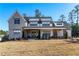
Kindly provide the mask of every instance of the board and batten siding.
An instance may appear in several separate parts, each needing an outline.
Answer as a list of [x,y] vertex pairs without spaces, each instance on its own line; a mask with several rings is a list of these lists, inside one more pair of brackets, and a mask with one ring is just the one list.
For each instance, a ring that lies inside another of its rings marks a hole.
[[71,37],[71,30],[67,30],[67,36],[70,37]]
[[[9,39],[12,39],[16,37],[15,33],[14,35],[14,30],[18,29],[21,30],[20,34],[17,36],[21,38],[22,36],[22,27],[26,25],[25,24],[26,20],[22,17],[18,14],[20,13],[15,13],[13,15],[9,20],[9,32],[10,36],[9,34]],[[15,18],[19,17],[17,18],[20,18],[20,24],[14,24],[14,22]],[[15,15],[17,14],[17,16]]]
[[59,37],[63,37],[63,30],[59,30],[58,32],[57,30],[57,36]]

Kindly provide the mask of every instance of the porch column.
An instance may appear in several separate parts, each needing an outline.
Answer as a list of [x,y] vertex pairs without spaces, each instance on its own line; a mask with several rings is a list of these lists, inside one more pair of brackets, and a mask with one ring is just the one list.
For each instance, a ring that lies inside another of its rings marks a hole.
[[40,38],[42,38],[43,31],[41,29],[40,32]]
[[59,37],[63,37],[63,29],[57,31],[57,36]]
[[38,33],[39,38],[38,36],[39,40],[41,37],[41,30],[39,30],[39,35]]
[[67,30],[67,37],[70,38],[71,36],[71,30]]
[[24,38],[27,38],[27,32],[28,31],[24,30]]
[[51,32],[50,37],[53,37],[53,30],[51,30],[50,34]]

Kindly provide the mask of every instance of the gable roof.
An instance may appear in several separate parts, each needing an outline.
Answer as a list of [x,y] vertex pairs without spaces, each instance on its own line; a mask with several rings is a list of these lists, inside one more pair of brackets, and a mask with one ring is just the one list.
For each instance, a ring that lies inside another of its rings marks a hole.
[[18,11],[14,11],[16,12],[12,15],[17,17],[20,16],[19,12]]
[[9,18],[8,22],[9,22],[11,18],[19,17],[24,19],[24,16],[23,18],[17,10],[13,13],[15,14],[11,14],[13,15]]

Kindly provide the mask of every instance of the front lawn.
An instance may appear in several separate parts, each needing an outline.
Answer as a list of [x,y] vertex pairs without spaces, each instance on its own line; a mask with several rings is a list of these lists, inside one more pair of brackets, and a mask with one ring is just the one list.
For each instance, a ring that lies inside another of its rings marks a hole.
[[79,44],[77,43],[73,43],[67,42],[63,40],[23,40],[19,41],[12,41],[0,42],[0,55],[5,55],[3,56],[8,55],[12,55],[13,56],[14,55],[19,56],[17,55],[21,56],[25,56],[29,55],[32,56],[30,55],[34,56],[36,55],[39,56],[62,56],[66,55],[64,56],[71,55],[79,55]]

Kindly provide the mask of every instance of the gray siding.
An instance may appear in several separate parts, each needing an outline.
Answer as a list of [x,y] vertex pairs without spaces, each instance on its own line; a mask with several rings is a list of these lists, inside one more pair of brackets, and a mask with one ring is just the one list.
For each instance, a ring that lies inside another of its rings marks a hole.
[[[51,18],[46,18],[42,19],[44,18],[41,19],[42,23],[38,23],[39,19],[33,17],[30,19],[28,17],[25,18],[21,16],[18,12],[15,12],[9,20],[9,39],[18,38],[22,38],[22,35],[23,27],[28,28],[35,28],[33,29],[37,28],[36,29],[38,28],[42,31],[41,32],[41,37],[44,31],[48,31],[50,32],[50,36],[54,36],[53,31],[52,30],[48,30],[50,28],[55,28],[59,29],[60,28],[61,29],[66,28],[67,30],[68,35],[67,33],[68,37],[71,37],[71,30],[69,24],[65,22],[63,22],[63,26],[56,26],[52,20]],[[20,18],[20,24],[14,24],[14,18]],[[34,22],[35,21],[36,22],[37,20],[37,25],[39,26],[33,26],[35,27],[29,26],[30,22]],[[47,26],[42,26],[44,21],[45,23],[46,21],[49,22],[49,26],[45,25]],[[58,34],[58,36],[63,36],[63,31],[60,31],[56,34]],[[19,28],[20,32],[19,34],[14,34],[14,30],[18,30]],[[41,29],[44,29],[42,28],[49,28],[46,30],[46,29],[45,30],[41,30]],[[28,21],[30,20],[32,21]],[[58,23],[57,21],[56,23]],[[28,19],[29,20],[27,20],[27,19]],[[29,22],[29,25],[28,23]]]
[[[25,19],[19,15],[18,16],[20,19],[20,24],[14,24],[14,18],[18,17],[14,15],[16,14],[14,14],[9,20],[9,39],[15,38],[16,37],[20,37],[21,39],[22,35],[22,27],[23,27],[25,23]],[[21,33],[17,36],[15,35],[13,30],[15,30],[16,29],[20,29],[21,31]]]

